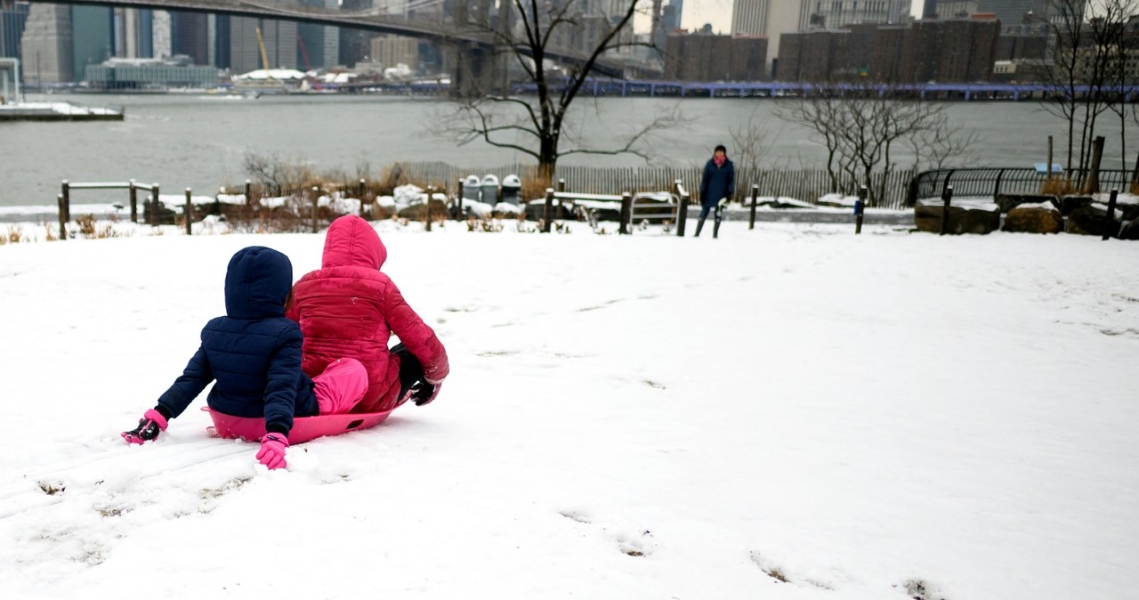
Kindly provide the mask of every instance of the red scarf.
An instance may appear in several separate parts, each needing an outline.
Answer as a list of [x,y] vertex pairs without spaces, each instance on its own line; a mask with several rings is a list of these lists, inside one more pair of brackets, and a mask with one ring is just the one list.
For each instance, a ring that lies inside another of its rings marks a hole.
[[727,160],[726,156],[722,157],[714,156],[713,161],[718,168],[723,167]]

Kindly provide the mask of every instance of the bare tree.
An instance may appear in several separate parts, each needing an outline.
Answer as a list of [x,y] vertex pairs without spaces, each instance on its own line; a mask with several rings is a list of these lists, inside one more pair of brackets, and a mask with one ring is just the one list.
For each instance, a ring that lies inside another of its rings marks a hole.
[[575,154],[632,154],[647,158],[644,143],[655,132],[673,127],[683,119],[677,108],[666,110],[632,127],[617,147],[596,147],[576,129],[571,107],[592,77],[601,77],[602,67],[620,50],[649,44],[635,42],[632,33],[632,20],[639,13],[647,13],[651,6],[650,0],[613,0],[609,13],[604,15],[591,12],[597,4],[579,0],[500,0],[498,24],[492,26],[487,22],[462,25],[477,30],[495,43],[497,57],[506,57],[495,67],[501,70],[508,68],[521,75],[510,82],[526,86],[525,95],[511,95],[508,90],[479,89],[474,100],[462,100],[457,113],[439,125],[437,131],[455,139],[461,145],[479,139],[493,146],[512,149],[537,160],[539,178],[550,182],[559,158]]
[[[1050,0],[1047,22],[1049,30],[1049,49],[1043,77],[1050,92],[1042,107],[1067,122],[1067,169],[1078,169],[1080,182],[1091,163],[1098,118],[1110,109],[1119,115],[1122,129],[1125,109],[1121,106],[1128,59],[1128,22],[1137,12],[1136,0]],[[1125,139],[1120,144],[1125,148]]]
[[[777,112],[782,118],[814,130],[818,141],[827,147],[827,167],[833,192],[853,193],[858,185],[868,184],[871,205],[883,200],[887,178],[895,165],[896,146],[911,138],[946,126],[944,111],[946,105],[905,98],[889,85],[866,84],[836,85],[817,88]],[[878,185],[872,185],[875,171],[882,175]]]
[[[737,171],[737,182],[747,183],[749,177],[754,179],[763,165],[769,162],[768,158],[775,143],[783,133],[786,122],[781,122],[777,127],[767,118],[758,116],[759,108],[758,104],[750,114],[746,123],[742,123],[729,130],[735,162],[740,167]],[[736,185],[737,196],[747,193],[747,185]]]
[[905,142],[913,154],[915,170],[928,169],[942,169],[948,166],[967,166],[976,162],[979,156],[982,137],[977,131],[960,124],[952,124],[945,113],[936,116],[928,127],[907,138]]

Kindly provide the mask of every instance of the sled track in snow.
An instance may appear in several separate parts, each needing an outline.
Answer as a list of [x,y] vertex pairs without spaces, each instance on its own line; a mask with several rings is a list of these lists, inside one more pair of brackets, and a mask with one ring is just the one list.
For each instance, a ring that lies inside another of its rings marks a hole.
[[134,480],[147,480],[166,473],[181,471],[207,463],[241,455],[253,455],[254,448],[250,445],[229,440],[211,439],[195,439],[183,442],[147,444],[142,447],[129,447],[119,440],[111,442],[106,449],[89,455],[37,466],[27,470],[4,473],[2,479],[7,482],[0,486],[0,520],[4,520],[25,512],[58,504],[72,498],[88,498],[90,492],[107,479],[118,479],[128,472]]

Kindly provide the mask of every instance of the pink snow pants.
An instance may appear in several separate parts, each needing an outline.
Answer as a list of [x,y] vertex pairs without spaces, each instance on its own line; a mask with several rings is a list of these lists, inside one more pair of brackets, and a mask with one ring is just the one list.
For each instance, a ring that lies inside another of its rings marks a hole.
[[363,397],[368,387],[368,380],[366,368],[357,359],[345,358],[332,363],[319,375],[313,378],[315,393],[321,415],[348,413]]

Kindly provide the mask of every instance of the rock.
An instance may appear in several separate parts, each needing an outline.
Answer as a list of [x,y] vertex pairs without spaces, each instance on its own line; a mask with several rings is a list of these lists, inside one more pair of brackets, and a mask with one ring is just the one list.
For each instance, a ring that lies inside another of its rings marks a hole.
[[995,201],[1000,208],[1002,212],[1006,213],[1023,204],[1031,204],[1050,203],[1059,207],[1059,201],[1055,196],[1042,194],[996,194]]
[[[998,229],[1000,225],[1000,207],[994,203],[970,203],[966,204],[951,204],[947,229],[947,233],[956,234],[968,233],[977,234],[987,234]],[[918,230],[934,233],[940,233],[943,208],[941,200],[918,201],[915,207],[915,224]]]
[[1108,221],[1105,208],[1098,204],[1091,204],[1084,207],[1075,209],[1068,216],[1065,229],[1066,233],[1102,236],[1106,230],[1115,235],[1119,230],[1119,221]]
[[1008,211],[1001,229],[1007,232],[1048,233],[1060,233],[1063,229],[1063,219],[1059,210],[1049,203],[1031,205],[1023,205],[1015,207]]
[[1070,215],[1074,210],[1092,205],[1094,201],[1093,197],[1085,196],[1062,196],[1059,201],[1059,207],[1062,215],[1066,217]]
[[1123,223],[1119,235],[1119,239],[1126,240],[1139,240],[1139,219]]
[[[398,216],[413,221],[421,221],[425,219],[426,207],[425,203],[420,203],[399,209]],[[445,218],[449,212],[446,203],[438,199],[431,199],[431,213],[434,220],[439,220]]]

